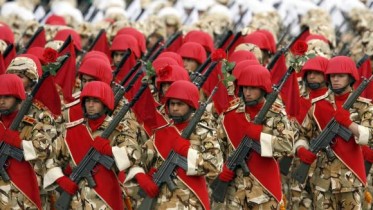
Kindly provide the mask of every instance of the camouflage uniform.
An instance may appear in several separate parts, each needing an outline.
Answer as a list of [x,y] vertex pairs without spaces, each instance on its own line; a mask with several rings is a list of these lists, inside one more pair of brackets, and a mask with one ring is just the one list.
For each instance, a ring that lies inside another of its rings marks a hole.
[[[262,186],[252,174],[248,176],[244,176],[242,169],[238,168],[235,172],[236,176],[229,185],[225,200],[225,204],[215,204],[214,210],[223,207],[227,209],[278,209],[279,204],[271,193]],[[292,147],[294,135],[281,103],[278,101],[273,104],[273,106],[267,114],[263,123],[263,129],[262,133],[266,133],[272,135],[272,139],[273,157],[277,158],[290,154]],[[219,138],[223,139],[224,147],[224,153],[229,157],[235,149],[233,147],[227,138],[226,129],[221,125],[218,129],[218,134]],[[245,112],[245,103],[242,101],[229,109],[228,112],[232,112],[241,113]],[[251,121],[249,114],[245,114],[247,120]]]
[[[318,152],[316,167],[310,180],[311,187],[313,194],[314,209],[333,209],[338,208],[357,209],[361,209],[361,192],[363,184],[354,172],[338,158],[336,157],[328,158],[325,151]],[[319,135],[321,131],[319,126],[316,123],[314,114],[315,110],[315,103],[321,100],[325,100],[331,104],[335,104],[334,94],[330,92],[314,100],[312,106],[303,122],[300,139],[296,143],[295,149],[299,146],[308,146],[310,140]],[[367,99],[359,98],[353,105],[350,111],[352,121],[369,129],[369,142],[371,138],[372,128],[372,115],[373,107]],[[355,138],[357,142],[359,140]]]
[[[216,136],[216,132],[214,128],[209,127],[208,123],[209,119],[207,118],[202,118],[190,138],[191,148],[198,151],[198,158],[196,159],[196,163],[190,163],[198,166],[195,172],[195,175],[200,176],[205,176],[208,182],[214,179],[218,174],[223,162],[222,154],[219,143]],[[162,185],[160,188],[160,192],[158,196],[157,203],[154,209],[204,209],[196,195],[181,181],[177,178],[172,179],[176,186],[176,190],[172,192],[168,189],[167,185]],[[154,167],[157,168],[164,162],[153,145],[154,135],[150,140],[145,143],[144,148],[146,151],[146,164],[148,168]],[[164,127],[173,126],[173,124],[170,124]],[[164,128],[162,126],[159,130]],[[188,160],[188,165],[190,164]]]
[[[125,148],[128,158],[124,158],[119,162],[125,161],[129,161],[129,167],[124,170],[131,170],[131,168],[140,163],[141,153],[141,149],[137,141],[137,134],[134,130],[132,125],[136,123],[129,120],[125,123],[120,123],[117,127],[115,131],[111,134],[109,138],[113,147],[116,146],[121,148]],[[79,184],[79,190],[73,197],[71,205],[71,209],[84,209],[88,206],[91,206],[92,208],[109,209],[103,200],[99,198],[95,191],[90,188],[86,180],[82,180]],[[49,170],[53,170],[56,167],[62,167],[68,165],[73,169],[76,165],[72,159],[64,138],[64,136],[60,137],[54,143],[55,155],[54,160],[50,159],[47,166]],[[106,117],[105,121],[100,126],[97,130],[93,132],[89,129],[93,138],[100,135],[110,123],[112,117]],[[45,178],[47,180],[44,185],[48,191],[55,188],[51,185],[53,183],[49,171]],[[82,119],[78,121],[66,123],[66,129],[72,126],[82,123],[89,128],[89,125]],[[118,174],[118,169],[115,167],[115,173]],[[113,158],[116,160],[118,166],[117,158]]]
[[[20,133],[20,137],[23,141],[25,159],[30,162],[36,173],[37,182],[38,182],[43,209],[47,209],[50,208],[49,203],[50,203],[51,195],[45,192],[42,187],[42,179],[45,173],[46,160],[51,156],[52,152],[51,144],[56,138],[57,132],[56,132],[54,120],[50,113],[46,111],[42,105],[38,103],[34,103],[28,113],[23,119],[18,129]],[[19,190],[11,183],[1,180],[0,183],[1,194],[0,201],[0,209],[37,209]],[[26,147],[25,141],[28,142]]]

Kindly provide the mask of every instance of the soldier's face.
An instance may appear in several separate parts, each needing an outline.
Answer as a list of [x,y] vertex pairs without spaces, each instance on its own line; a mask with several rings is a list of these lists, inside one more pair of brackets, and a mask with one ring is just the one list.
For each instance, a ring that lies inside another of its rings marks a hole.
[[198,65],[197,61],[196,61],[193,59],[187,58],[183,58],[183,64],[185,69],[189,72],[193,72],[197,69]]
[[31,90],[33,83],[30,79],[23,74],[21,73],[14,73],[20,78],[21,78],[26,92],[32,91]]
[[98,80],[93,77],[88,75],[82,74],[81,79],[81,88],[83,89],[86,84],[93,81],[94,81]]
[[166,82],[165,82],[161,84],[161,91],[163,95],[166,93],[169,88],[171,84],[172,83]]
[[331,74],[330,77],[330,81],[333,88],[336,89],[342,88],[349,84],[349,75],[347,74]]
[[0,97],[0,111],[5,111],[11,109],[16,103],[16,98],[13,96],[7,95],[3,95],[1,96]]
[[125,53],[125,51],[114,51],[113,54],[113,64],[116,66],[118,66],[122,58]]
[[243,94],[245,101],[249,102],[252,101],[259,99],[261,96],[261,89],[257,87],[245,86],[243,88]]
[[104,104],[97,98],[91,97],[87,97],[85,100],[85,105],[84,103],[86,110],[87,114],[92,115],[102,113],[104,110]]
[[169,102],[169,111],[170,115],[175,116],[183,116],[188,113],[190,108],[189,105],[180,100],[176,99],[170,99]]
[[323,83],[325,80],[324,74],[323,73],[319,71],[315,71],[311,70],[312,71],[307,71],[307,76],[306,78],[308,83]]

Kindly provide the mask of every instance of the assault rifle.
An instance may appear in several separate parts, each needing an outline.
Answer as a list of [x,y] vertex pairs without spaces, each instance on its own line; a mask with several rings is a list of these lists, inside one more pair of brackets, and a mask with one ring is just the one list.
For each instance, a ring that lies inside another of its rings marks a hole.
[[[178,167],[182,167],[186,172],[187,168],[187,159],[184,157],[176,153],[172,149],[167,158],[158,169],[156,173],[154,173],[153,178],[154,183],[159,187],[164,183],[166,183],[168,187],[173,192],[176,188],[172,180],[174,176],[174,170]],[[205,103],[203,103],[195,113],[185,129],[182,132],[181,136],[186,139],[188,139],[195,129],[203,114],[207,106],[212,99],[212,95],[213,96],[217,90],[217,86],[216,86],[209,97]],[[145,197],[138,209],[141,210],[147,210],[152,209],[156,201],[156,198],[152,198],[146,195],[146,193],[142,190],[139,191],[140,196]],[[200,186],[203,187],[205,186]]]
[[[191,74],[191,81],[193,81],[196,76],[201,74],[206,67],[211,63],[211,53],[207,58],[196,70],[196,71]],[[234,37],[228,45],[225,51],[229,51],[231,48],[241,35],[241,32],[237,32]],[[222,48],[228,40],[232,33],[231,31],[230,31],[226,33],[226,34],[222,40],[223,41],[219,44],[218,44],[217,48]]]
[[[236,149],[228,158],[225,164],[226,164],[227,168],[235,172],[239,165],[242,169],[245,176],[249,175],[250,172],[246,164],[246,160],[251,152],[254,151],[261,155],[261,146],[258,142],[253,140],[249,138],[245,135]],[[262,108],[256,116],[254,120],[254,124],[262,124],[265,117],[272,106],[286,81],[289,77],[294,71],[295,68],[289,67],[287,71],[278,84],[273,87],[273,91],[266,97],[266,101]],[[216,202],[224,202],[226,193],[227,193],[229,182],[223,182],[217,177],[210,186],[213,191],[212,196]]]
[[361,58],[359,60],[356,65],[356,68],[359,69],[364,62],[370,58],[370,56],[366,54],[363,54],[365,55]]
[[[22,105],[15,118],[10,125],[9,129],[14,131],[17,130],[24,117],[29,111],[32,105],[33,100],[45,79],[52,73],[48,71],[43,73],[41,77],[38,81],[35,86],[32,90],[30,94],[28,94],[26,99],[23,101]],[[10,179],[5,169],[6,162],[8,158],[13,158],[19,161],[24,160],[23,150],[19,148],[9,145],[3,141],[0,144],[0,175],[4,181],[9,181]],[[69,56],[65,55],[58,58],[56,63],[58,62],[58,68],[60,68]]]
[[[97,186],[93,178],[92,173],[95,167],[98,163],[102,165],[109,171],[115,162],[113,158],[109,156],[103,155],[92,147],[91,147],[80,163],[74,168],[69,178],[77,184],[83,179],[85,178],[90,188]],[[115,129],[123,118],[133,105],[137,102],[144,91],[147,87],[148,83],[144,80],[142,85],[131,101],[121,108],[121,109],[101,135],[101,137],[107,139]],[[68,210],[73,196],[63,190],[56,202],[56,209],[61,210]]]
[[113,79],[115,79],[121,69],[130,56],[132,52],[130,49],[127,49],[123,55],[118,65],[113,72]]
[[273,68],[275,64],[282,54],[285,54],[291,47],[309,28],[307,26],[305,27],[304,27],[298,35],[292,38],[288,45],[282,48],[276,52],[270,61],[267,66],[267,68],[269,71]]
[[[113,90],[115,95],[115,106],[113,107],[116,107],[121,99],[123,97],[124,93],[128,92],[133,86],[138,78],[140,77],[143,72],[145,72],[144,65],[139,71],[139,68],[143,65],[143,61],[139,60],[129,71],[125,77],[121,80],[119,84],[115,84],[115,86]],[[181,30],[169,38],[165,44],[157,49],[157,51],[152,54],[148,60],[148,62],[153,62],[163,50],[170,46],[181,34]],[[129,83],[126,88],[123,87],[132,76],[136,71],[138,73],[133,77]]]
[[[328,123],[322,132],[314,139],[310,141],[310,146],[309,151],[316,154],[321,150],[330,147],[330,144],[337,134],[344,140],[348,142],[353,133],[349,129],[344,127],[337,123],[334,116]],[[373,75],[368,79],[364,79],[355,91],[351,94],[343,105],[343,109],[349,110],[369,84],[373,78]],[[292,175],[292,177],[301,183],[304,183],[309,171],[310,165],[303,162],[301,162]]]
[[43,25],[42,27],[41,25],[35,32],[23,48],[22,47],[18,53],[17,53],[18,55],[21,54],[25,53],[30,47],[33,42],[34,42],[37,37],[44,29]]

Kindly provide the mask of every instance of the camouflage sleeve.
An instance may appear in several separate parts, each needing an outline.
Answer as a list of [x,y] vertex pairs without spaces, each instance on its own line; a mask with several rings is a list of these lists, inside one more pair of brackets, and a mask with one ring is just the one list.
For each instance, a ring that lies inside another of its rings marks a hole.
[[262,156],[270,156],[277,157],[286,156],[291,153],[294,141],[294,134],[293,130],[290,125],[290,123],[286,115],[282,112],[275,113],[270,111],[267,116],[263,125],[263,129],[260,140],[261,144],[261,148]]
[[111,136],[113,148],[112,148],[115,161],[118,168],[121,171],[140,164],[141,162],[141,135],[139,129],[139,124],[128,115],[121,122],[117,127],[117,132],[113,133]]
[[207,122],[211,122],[211,120],[207,121],[204,117],[213,117],[211,116],[204,116],[201,120],[196,129],[190,138],[191,148],[188,153],[188,168],[187,175],[205,175],[209,179],[214,179],[218,174],[222,166],[223,162],[223,156],[220,145],[215,128],[209,126]]
[[314,106],[312,106],[309,110],[307,114],[304,119],[299,128],[299,138],[296,139],[294,144],[293,151],[294,155],[295,153],[297,148],[302,146],[306,148],[307,150],[309,147],[309,143],[311,139],[315,136],[318,136],[320,132],[316,123],[313,119],[313,115],[312,114],[314,110]]
[[37,160],[45,160],[51,156],[52,152],[52,145],[51,147],[53,141],[57,136],[56,126],[53,118],[48,112],[45,111],[32,115],[36,118],[32,118],[29,116],[25,117],[21,126],[21,131],[20,135],[21,139],[26,140],[22,142],[24,151],[25,159],[30,161]]
[[350,110],[351,116],[351,120],[356,123],[358,124],[359,137],[355,138],[357,143],[362,145],[369,144],[371,147],[373,144],[372,138],[373,130],[373,105],[366,99],[359,98],[358,100],[353,106]]
[[64,137],[65,131],[65,126],[61,126],[62,130],[59,136],[55,138],[51,145],[52,149],[52,154],[45,162],[45,169],[46,171],[43,180],[43,188],[47,190],[53,190],[56,186],[55,180],[56,182],[56,180],[64,175],[63,171],[68,167],[68,164],[70,160],[70,158],[67,146],[65,143]]

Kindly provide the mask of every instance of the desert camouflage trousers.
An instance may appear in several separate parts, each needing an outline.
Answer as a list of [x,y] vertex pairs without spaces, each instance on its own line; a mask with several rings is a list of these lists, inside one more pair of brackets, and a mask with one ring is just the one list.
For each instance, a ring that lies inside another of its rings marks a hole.
[[313,191],[313,201],[314,209],[319,210],[334,210],[338,209],[349,210],[358,210],[362,209],[362,193],[360,189],[351,192],[335,193],[334,194],[329,191],[323,192],[317,190]]

